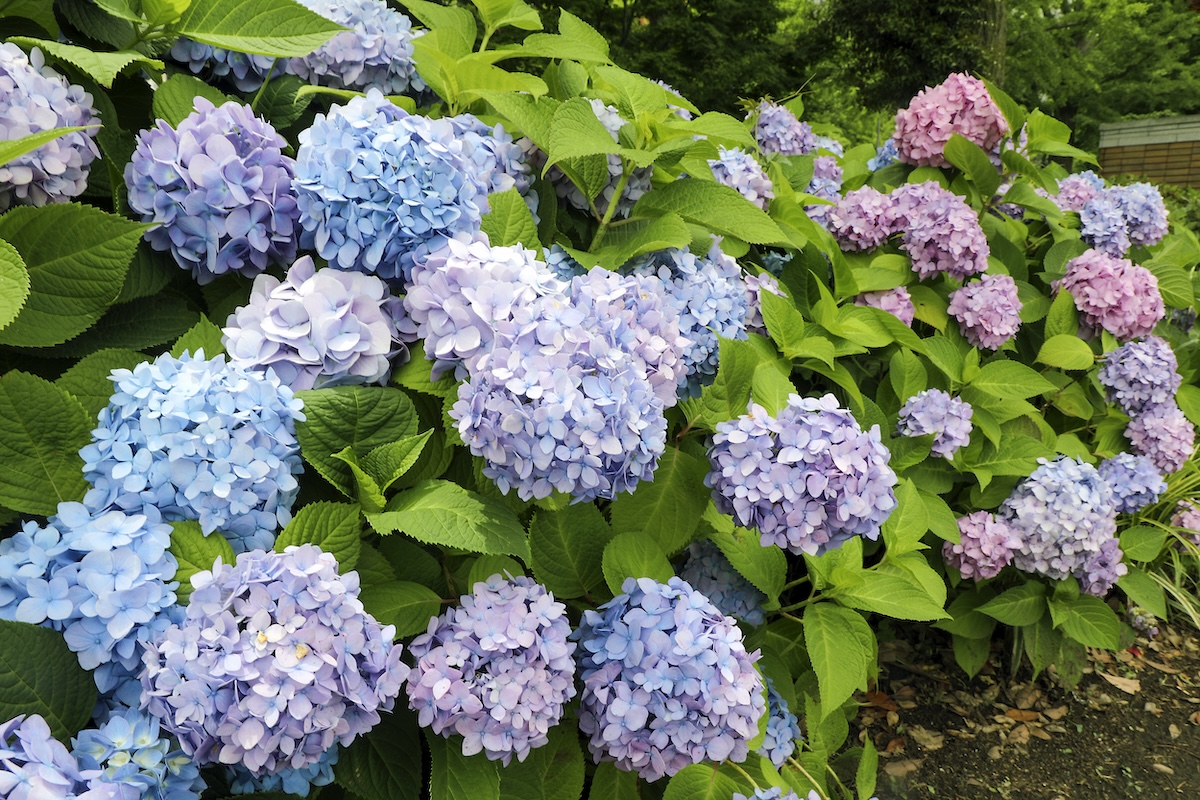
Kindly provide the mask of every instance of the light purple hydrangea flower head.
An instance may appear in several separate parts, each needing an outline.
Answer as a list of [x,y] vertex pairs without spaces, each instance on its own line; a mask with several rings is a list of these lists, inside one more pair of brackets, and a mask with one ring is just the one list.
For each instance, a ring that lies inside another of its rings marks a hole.
[[1170,525],[1183,529],[1185,535],[1195,547],[1200,548],[1200,505],[1194,501],[1187,500],[1178,502],[1175,512],[1170,521]]
[[1172,347],[1162,338],[1150,336],[1141,341],[1128,342],[1106,355],[1098,376],[1109,400],[1117,405],[1127,414],[1134,415],[1146,408],[1171,403],[1183,380],[1177,371],[1178,363]]
[[913,437],[936,433],[931,451],[949,461],[956,451],[968,443],[972,429],[971,419],[973,411],[971,405],[960,398],[953,398],[945,392],[936,388],[922,391],[907,400],[900,410],[897,431],[898,435]]
[[962,136],[987,151],[994,149],[1009,131],[1008,123],[982,81],[964,73],[953,73],[939,86],[924,89],[915,96],[908,107],[899,111],[896,117],[896,128],[893,138],[896,143],[900,160],[913,165],[943,167],[951,166],[944,156],[944,148],[954,133]]
[[171,59],[186,66],[192,74],[201,75],[207,82],[232,84],[237,90],[244,92],[254,92],[261,88],[268,75],[277,76],[285,71],[286,59],[276,65],[276,58],[218,48],[181,36],[174,43],[169,53]]
[[1120,341],[1148,336],[1166,313],[1156,278],[1147,268],[1135,265],[1129,260],[1110,256],[1093,249],[1085,252],[1067,263],[1066,274],[1057,287],[1071,293],[1084,324],[1094,333],[1101,329],[1109,331]]
[[420,725],[444,736],[461,735],[463,755],[483,754],[506,765],[515,757],[523,762],[531,750],[548,743],[548,730],[561,720],[566,703],[575,695],[575,644],[567,639],[570,629],[565,606],[532,579],[522,576],[504,578],[498,574],[475,584],[471,594],[462,596],[460,605],[431,620],[427,632],[415,638],[409,647],[417,662],[406,689]]
[[286,143],[270,124],[256,117],[250,107],[232,101],[217,107],[203,97],[196,97],[194,111],[174,128],[161,119],[155,127],[139,133],[134,154],[124,173],[131,209],[154,226],[144,234],[155,250],[170,251],[179,266],[189,270],[202,285],[230,272],[252,277],[274,263],[289,262],[295,257],[299,211],[293,189],[294,160],[282,153]]
[[713,603],[722,613],[752,625],[760,625],[766,620],[762,607],[767,597],[736,570],[715,544],[708,540],[699,540],[688,545],[687,557],[680,571],[679,576]]
[[1100,194],[1105,187],[1104,180],[1091,170],[1081,172],[1070,175],[1058,182],[1058,193],[1050,197],[1064,212],[1071,211],[1080,212],[1086,203]]
[[574,636],[580,643],[577,654],[582,682],[580,726],[596,761],[614,761],[619,769],[637,772],[644,780],[653,781],[701,761],[744,761],[766,707],[763,680],[754,666],[759,652],[747,653],[741,632],[732,618],[721,613],[706,597],[680,578],[672,577],[665,585],[648,578],[627,578],[619,595],[596,610],[586,610]]
[[806,155],[817,149],[817,138],[808,124],[800,121],[787,107],[763,100],[751,115],[755,115],[754,136],[764,154],[797,155]]
[[711,470],[705,481],[720,512],[732,514],[740,526],[758,528],[763,546],[775,545],[797,554],[818,555],[841,546],[854,535],[876,540],[883,522],[897,505],[893,489],[898,479],[888,464],[891,455],[882,443],[878,426],[865,433],[849,411],[840,407],[836,398],[830,393],[821,398],[802,398],[794,394],[776,417],[771,417],[763,408],[752,403],[746,415],[718,425],[710,451]]
[[98,769],[82,769],[76,759],[61,742],[53,738],[48,724],[42,715],[22,715],[0,723],[0,794],[7,800],[131,800],[137,796],[124,791],[120,785],[102,781]]
[[99,771],[98,780],[133,792],[135,797],[159,800],[197,800],[206,786],[198,767],[189,756],[181,751],[173,740],[161,735],[159,721],[134,708],[111,716],[98,727],[83,730],[74,738],[72,754],[77,758],[81,769]]
[[942,552],[947,566],[958,570],[964,580],[982,581],[995,577],[1011,562],[1015,551],[1021,544],[1021,540],[1010,526],[987,511],[978,511],[958,519],[960,543],[944,542]]
[[721,146],[718,150],[719,157],[707,161],[717,182],[736,190],[749,201],[765,211],[771,199],[775,196],[773,183],[753,155],[740,148],[727,149]]
[[1134,452],[1147,457],[1162,474],[1168,475],[1180,470],[1195,450],[1195,427],[1174,401],[1160,405],[1147,407],[1133,417],[1125,430],[1125,434],[1130,441]]
[[777,769],[781,768],[796,750],[797,743],[803,739],[797,716],[789,710],[787,702],[777,691],[773,682],[768,677],[766,681],[768,718],[764,742],[757,753],[768,758]]
[[[757,788],[748,796],[738,792],[733,793],[731,800],[802,800],[794,791],[781,788],[777,786],[766,788]],[[821,800],[820,794],[814,790],[809,793],[803,800]]]
[[957,322],[962,333],[972,345],[996,351],[1015,336],[1021,324],[1019,313],[1022,307],[1015,282],[1009,275],[983,275],[980,280],[970,282],[951,293],[948,312]]
[[182,625],[172,625],[148,643],[141,675],[143,706],[177,737],[183,748],[198,764],[241,764],[257,776],[318,762],[323,752],[339,744],[344,746],[379,723],[381,711],[390,711],[410,670],[400,661],[401,645],[392,643],[394,626],[381,627],[361,605],[357,572],[338,575],[335,557],[310,544],[289,547],[282,553],[255,551],[240,554],[235,565],[220,563],[191,577],[194,588]]
[[1104,460],[1099,467],[1100,476],[1107,482],[1113,493],[1115,506],[1118,513],[1133,513],[1157,501],[1160,495],[1167,490],[1167,485],[1158,469],[1148,457],[1126,453],[1121,453],[1114,457]]
[[829,202],[821,203],[809,203],[804,206],[805,213],[817,223],[828,230],[830,226],[830,215],[841,198],[840,194],[843,180],[843,171],[835,156],[821,155],[813,159],[814,174],[804,191],[808,194]]
[[867,292],[855,296],[855,305],[877,308],[892,314],[906,325],[911,326],[915,316],[915,307],[907,288],[902,286],[886,290]]
[[349,29],[335,34],[312,53],[289,61],[287,71],[313,84],[360,91],[375,88],[388,95],[422,91],[426,88],[413,63],[413,39],[421,32],[413,32],[410,18],[381,0],[299,0],[302,4],[318,14]]
[[1123,555],[1118,539],[1114,536],[1104,541],[1097,552],[1092,553],[1076,574],[1083,592],[1098,597],[1104,597],[1116,584],[1120,577],[1128,573],[1128,566],[1123,563]]
[[904,184],[892,192],[893,201],[890,220],[883,224],[887,229],[902,231],[901,248],[910,256],[914,272],[923,280],[939,273],[946,273],[955,278],[962,279],[986,271],[990,248],[976,213],[961,197],[931,181],[917,184]]
[[[28,56],[14,43],[0,43],[0,141],[9,141],[57,128],[87,126],[97,122],[91,96],[81,86],[73,84],[47,65],[40,50],[34,47]],[[0,213],[15,204],[39,206],[54,202],[65,202],[81,194],[86,187],[91,164],[100,154],[95,142],[96,128],[66,134],[44,144],[32,151],[0,165]]]
[[847,193],[839,199],[837,204],[829,213],[829,227],[842,249],[849,252],[872,249],[881,245],[897,230],[898,220],[894,211],[897,198],[891,194],[884,194],[868,185]]

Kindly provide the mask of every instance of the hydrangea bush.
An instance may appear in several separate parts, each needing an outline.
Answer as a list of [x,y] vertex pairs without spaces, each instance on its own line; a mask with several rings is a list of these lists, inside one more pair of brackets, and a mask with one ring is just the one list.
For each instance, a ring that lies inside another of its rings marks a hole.
[[[1200,471],[1194,453],[1200,344],[1189,329],[1200,246],[1148,184],[1111,185],[1091,171],[1063,125],[960,73],[914,97],[884,145],[838,141],[793,98],[748,100],[745,120],[705,112],[671,89],[613,65],[604,38],[567,11],[545,19],[523,2],[455,4],[251,0],[230,17],[225,0],[95,6],[86,16],[66,2],[21,24],[46,31],[0,44],[0,287],[0,650],[28,693],[0,698],[0,796],[196,800],[287,794],[335,798],[591,796],[870,798],[877,741],[848,742],[846,724],[874,675],[874,625],[932,625],[967,674],[981,670],[993,635],[1011,639],[1004,651],[1071,684],[1086,648],[1114,649],[1186,613],[1200,555]],[[861,763],[851,790],[821,762]]]

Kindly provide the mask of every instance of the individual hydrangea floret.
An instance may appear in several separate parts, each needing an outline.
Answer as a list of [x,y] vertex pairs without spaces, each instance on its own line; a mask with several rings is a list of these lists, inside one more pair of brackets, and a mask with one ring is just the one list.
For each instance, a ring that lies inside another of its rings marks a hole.
[[318,14],[349,29],[335,34],[309,55],[289,60],[287,71],[313,84],[360,91],[375,88],[389,96],[411,91],[418,92],[426,88],[416,69],[413,59],[413,40],[419,33],[412,30],[411,19],[382,0],[300,0],[303,5]]
[[884,194],[869,186],[864,186],[843,195],[829,213],[830,231],[835,237],[842,249],[849,252],[872,249],[881,245],[893,234],[897,232],[894,210],[896,198],[889,194]]
[[1155,502],[1168,487],[1162,475],[1151,460],[1146,456],[1121,453],[1102,462],[1099,468],[1100,475],[1107,482],[1113,493],[1115,506],[1118,513],[1134,513]]
[[234,566],[217,561],[212,570],[195,573],[184,623],[171,626],[147,644],[142,677],[142,705],[170,731],[198,764],[240,764],[256,776],[316,763],[331,746],[348,744],[380,722],[380,712],[390,711],[410,670],[400,661],[401,645],[392,643],[394,626],[383,627],[362,607],[356,571],[339,576],[337,560],[313,545],[288,546],[283,553],[256,551],[240,554]]
[[899,153],[894,139],[889,138],[881,145],[876,148],[876,153],[874,157],[868,160],[867,165],[868,170],[872,173],[899,161]]
[[1123,553],[1116,537],[1111,537],[1103,542],[1098,551],[1092,554],[1076,573],[1081,589],[1084,593],[1098,597],[1104,597],[1116,584],[1120,577],[1128,573],[1128,566],[1123,563]]
[[505,579],[498,573],[474,585],[472,593],[461,597],[461,604],[430,621],[427,632],[415,638],[409,648],[417,662],[407,687],[411,707],[418,713],[418,723],[443,736],[461,735],[463,755],[480,753],[507,765],[514,756],[523,762],[531,750],[548,743],[548,730],[560,722],[566,704],[575,694],[575,644],[566,640],[571,631],[565,606],[532,579],[522,576]]
[[893,202],[890,219],[882,224],[889,229],[902,231],[901,247],[911,258],[914,272],[923,280],[941,272],[960,280],[986,271],[990,249],[977,215],[964,199],[931,180],[920,184],[905,184],[892,192]]
[[898,287],[891,289],[861,293],[855,297],[855,305],[877,308],[890,313],[910,328],[915,317],[915,306],[906,287]]
[[1110,256],[1093,249],[1068,262],[1065,275],[1057,287],[1070,292],[1084,323],[1094,334],[1103,328],[1120,340],[1133,339],[1149,335],[1166,313],[1156,278],[1147,268],[1135,265],[1129,260]]
[[763,100],[751,115],[755,115],[754,136],[764,154],[795,155],[806,155],[817,149],[817,138],[808,124],[800,121],[787,107]]
[[765,211],[771,199],[775,196],[773,183],[753,155],[740,148],[727,149],[721,146],[718,150],[719,157],[707,161],[717,182],[736,190],[749,201]]
[[[97,125],[97,120],[91,97],[82,86],[72,84],[46,64],[41,50],[33,48],[28,56],[15,44],[3,42],[0,46],[0,141],[9,141],[57,128]],[[15,204],[41,206],[50,203],[65,202],[81,194],[86,187],[91,164],[100,154],[95,142],[98,126],[60,136],[31,151],[0,165],[0,213]]]
[[952,458],[955,452],[969,442],[972,426],[971,421],[973,410],[970,404],[960,398],[952,398],[948,393],[936,388],[922,391],[907,400],[900,410],[897,431],[898,435],[913,437],[936,433],[931,448],[932,452],[948,460]]
[[295,162],[281,151],[288,145],[270,124],[256,117],[251,107],[232,101],[216,107],[204,97],[195,98],[195,110],[174,128],[161,119],[155,127],[139,133],[134,154],[124,173],[130,208],[154,226],[144,234],[155,250],[170,251],[179,266],[189,270],[201,285],[230,272],[252,277],[274,263],[291,262],[295,256],[299,212],[292,184]]
[[745,325],[748,332],[757,333],[764,336],[769,336],[762,310],[762,295],[764,291],[779,297],[786,296],[777,279],[770,272],[765,272],[755,275],[751,274],[745,275],[744,280],[748,295],[748,307]]
[[171,740],[161,735],[158,720],[134,709],[113,715],[97,728],[83,730],[74,738],[72,751],[82,769],[99,771],[98,780],[133,792],[134,797],[167,800],[197,800],[206,785],[195,762]]
[[775,545],[797,554],[819,555],[841,546],[854,535],[876,540],[883,522],[897,505],[893,489],[898,479],[888,464],[891,455],[881,441],[878,425],[865,433],[849,411],[840,407],[834,394],[817,399],[792,396],[776,418],[754,403],[736,420],[718,423],[710,453],[711,470],[705,481],[720,512],[732,514],[740,526],[758,528],[763,546]]
[[218,48],[181,36],[173,45],[169,53],[171,59],[186,66],[192,74],[200,75],[210,82],[228,82],[241,92],[255,92],[259,90],[269,75],[278,76],[286,70],[286,60],[277,63],[274,57],[246,53]]
[[313,249],[333,267],[375,273],[386,280],[407,280],[414,264],[452,235],[479,231],[488,188],[478,176],[473,151],[480,146],[478,137],[458,135],[456,123],[407,114],[385,98],[377,89],[370,89],[365,97],[356,97],[344,106],[336,106],[326,115],[318,114],[312,126],[299,135],[295,184],[300,210],[301,246]]
[[0,723],[0,795],[7,800],[130,800],[141,797],[124,791],[120,785],[101,781],[98,769],[84,769],[62,743],[53,738],[47,721],[39,714],[22,715]]
[[[594,209],[600,216],[604,216],[613,201],[623,170],[621,157],[613,152],[607,156],[609,180],[598,196],[591,200],[557,167],[552,167],[547,174],[553,183],[558,197],[564,199],[572,206],[581,211],[590,212]],[[652,167],[632,168],[614,212],[615,217],[627,217],[635,204],[651,187]],[[628,123],[620,114],[619,110],[596,99],[589,99],[593,111],[614,141],[619,141],[619,132]],[[540,170],[546,156],[540,152],[535,155],[535,164]]]
[[680,577],[706,597],[723,613],[752,625],[760,625],[766,620],[762,606],[767,597],[736,570],[715,544],[708,540],[700,540],[689,545],[687,557],[679,573]]
[[918,166],[949,167],[943,151],[953,134],[957,134],[989,151],[995,148],[1009,131],[1009,127],[1000,109],[990,96],[982,81],[964,73],[954,73],[938,86],[924,89],[915,96],[908,107],[897,112],[894,138],[901,161]]
[[956,320],[962,333],[972,345],[996,351],[1015,336],[1021,324],[1019,313],[1022,307],[1015,282],[1010,275],[993,275],[985,275],[979,280],[968,283],[951,293],[948,314]]
[[1150,336],[1141,341],[1127,343],[1106,355],[1098,375],[1110,402],[1116,403],[1126,414],[1134,415],[1148,407],[1171,403],[1183,380],[1177,371],[1178,363],[1172,347],[1162,338]]
[[745,761],[750,743],[766,710],[762,679],[754,666],[759,652],[747,653],[739,627],[685,581],[673,576],[665,585],[648,578],[626,578],[621,594],[596,610],[586,610],[573,637],[581,643],[576,654],[583,687],[579,712],[580,726],[596,761],[614,761],[619,769],[637,772],[644,780],[653,781],[701,761]]
[[1147,457],[1162,474],[1169,475],[1180,470],[1195,450],[1195,428],[1175,402],[1149,407],[1134,416],[1125,429],[1125,434],[1130,441],[1134,452]]
[[248,304],[237,309],[228,319],[222,338],[232,364],[247,370],[273,369],[283,384],[297,391],[336,385],[386,383],[393,362],[406,360],[407,353],[402,341],[415,339],[416,329],[405,313],[402,300],[391,295],[387,285],[376,276],[327,268],[317,270],[311,257],[305,256],[295,261],[283,282],[268,273],[256,277]]
[[166,521],[197,520],[206,535],[218,531],[228,537],[236,551],[271,546],[277,530],[289,521],[302,467],[294,424],[304,419],[301,403],[273,372],[248,371],[225,362],[224,355],[205,360],[202,353],[178,358],[165,354],[132,370],[117,369],[112,374],[115,391],[92,433],[92,443],[80,450],[86,476],[104,505],[110,503],[132,515],[156,508]]
[[780,769],[793,754],[802,736],[797,716],[789,710],[788,704],[776,689],[772,679],[766,679],[768,718],[764,742],[756,752],[770,759],[775,768]]
[[960,543],[944,542],[942,553],[947,566],[958,570],[964,580],[982,581],[995,577],[1011,562],[1015,551],[1021,544],[1021,540],[1010,526],[987,511],[978,511],[958,519]]

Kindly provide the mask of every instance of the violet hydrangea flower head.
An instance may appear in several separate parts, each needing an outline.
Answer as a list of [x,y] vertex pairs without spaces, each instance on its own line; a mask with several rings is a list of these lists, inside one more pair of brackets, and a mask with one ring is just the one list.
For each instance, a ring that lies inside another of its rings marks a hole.
[[172,740],[161,735],[159,721],[141,711],[129,709],[110,717],[97,727],[83,730],[74,738],[72,753],[82,769],[99,771],[98,780],[133,792],[135,797],[168,800],[197,800],[206,786],[198,767]]
[[1110,402],[1116,403],[1126,414],[1134,415],[1148,407],[1171,403],[1183,380],[1177,371],[1178,365],[1177,359],[1170,345],[1160,337],[1148,336],[1144,340],[1128,342],[1106,355],[1097,375]]
[[717,182],[736,190],[749,201],[765,211],[771,199],[775,196],[773,183],[753,155],[740,148],[727,149],[719,146],[717,159],[711,159],[707,162]]
[[957,522],[960,535],[960,543],[944,542],[942,553],[947,566],[958,570],[964,580],[982,581],[995,577],[1011,562],[1015,551],[1021,544],[1021,540],[1010,526],[987,511],[978,511],[959,518]]
[[894,209],[897,199],[890,194],[885,194],[869,186],[864,186],[843,195],[829,213],[829,227],[842,249],[850,252],[872,249],[881,245],[897,230]]
[[141,514],[154,507],[166,521],[198,520],[206,536],[218,531],[229,538],[235,552],[271,545],[277,530],[289,521],[302,466],[295,434],[295,421],[303,421],[302,404],[273,372],[248,371],[226,362],[223,355],[210,359],[186,353],[178,359],[167,353],[130,370],[113,370],[114,393],[92,433],[92,443],[80,450],[86,478],[94,485],[100,506],[110,503],[130,514]]
[[754,665],[760,654],[746,652],[741,631],[702,594],[677,576],[662,585],[651,578],[628,578],[622,586],[622,593],[596,610],[586,610],[573,636],[580,644],[576,654],[583,686],[579,719],[595,761],[614,761],[619,769],[637,772],[644,780],[653,781],[701,761],[744,761],[766,707],[763,681]]
[[1167,485],[1159,471],[1148,457],[1126,453],[1121,453],[1114,457],[1107,459],[1100,464],[1099,471],[1102,478],[1107,482],[1113,493],[1115,506],[1118,513],[1133,513],[1157,501],[1160,495],[1167,490]]
[[402,341],[415,339],[416,329],[405,313],[402,300],[391,295],[386,283],[376,276],[327,268],[317,270],[311,257],[303,256],[290,268],[284,282],[266,273],[256,277],[248,304],[237,309],[229,318],[222,338],[232,364],[249,371],[271,367],[282,383],[295,391],[336,385],[386,383],[394,359],[402,361],[408,356]]
[[882,145],[877,146],[875,156],[868,160],[867,165],[868,170],[872,173],[899,161],[899,153],[894,139],[888,138]]
[[1110,190],[1116,194],[1116,200],[1125,218],[1129,240],[1133,245],[1144,246],[1152,246],[1162,241],[1168,230],[1168,210],[1158,188],[1152,184],[1141,182],[1114,187]]
[[[19,139],[33,134],[58,128],[94,125],[98,122],[91,95],[81,86],[72,84],[46,64],[41,50],[33,48],[28,56],[14,43],[0,43],[0,141]],[[37,206],[68,201],[84,192],[92,162],[100,155],[94,140],[98,128],[64,134],[0,166],[0,213],[15,204]]]
[[1072,295],[1083,322],[1092,331],[1107,330],[1121,341],[1150,335],[1157,323],[1165,316],[1165,307],[1159,291],[1157,278],[1146,268],[1135,265],[1129,260],[1110,256],[1093,249],[1067,262],[1065,277],[1058,283],[1058,288],[1067,290]]
[[333,767],[339,762],[339,749],[334,746],[320,753],[317,760],[299,767],[287,767],[273,774],[255,775],[239,764],[225,766],[225,773],[232,795],[253,794],[257,792],[281,792],[307,798],[312,788],[326,786],[333,783],[335,777]]
[[901,160],[912,165],[943,167],[951,166],[944,157],[944,149],[953,134],[960,135],[987,151],[994,149],[1009,131],[1008,123],[982,81],[964,73],[951,73],[944,82],[935,87],[927,87],[915,96],[908,107],[899,111],[896,117],[896,129],[893,137]]
[[472,593],[461,597],[461,604],[430,621],[427,631],[414,639],[409,647],[417,662],[406,688],[412,708],[418,713],[418,723],[443,736],[461,735],[463,755],[481,753],[506,765],[514,758],[523,762],[531,750],[548,743],[548,730],[560,722],[566,705],[575,695],[575,644],[567,640],[571,630],[565,608],[541,585],[524,576],[505,578],[497,574],[475,584]]
[[973,410],[970,404],[960,398],[953,398],[944,391],[935,388],[922,391],[907,400],[900,410],[897,431],[898,435],[913,437],[936,433],[931,448],[932,452],[948,460],[952,458],[955,452],[968,443],[972,429],[971,419]]
[[288,61],[287,71],[309,82],[335,88],[362,91],[374,88],[388,95],[422,91],[426,88],[416,69],[413,59],[413,39],[421,32],[413,32],[410,18],[381,0],[299,0],[313,12],[349,29],[335,34],[312,53]]
[[82,769],[76,759],[61,742],[53,738],[47,721],[39,714],[22,715],[0,723],[0,791],[6,800],[131,800],[131,796],[118,785],[102,781],[97,769]]
[[806,214],[824,228],[830,229],[830,215],[840,198],[843,176],[843,171],[835,156],[827,155],[820,155],[813,160],[814,174],[804,191],[808,194],[830,202],[824,203],[811,203],[804,206]]
[[387,280],[407,280],[414,264],[454,234],[478,232],[488,189],[477,175],[472,153],[479,144],[478,137],[459,136],[454,122],[406,114],[373,88],[363,97],[356,97],[343,106],[336,106],[326,115],[318,114],[312,126],[299,135],[295,184],[300,211],[301,246],[314,249],[334,267],[374,273]]
[[884,227],[903,232],[901,248],[911,257],[914,272],[923,280],[939,273],[946,273],[955,278],[961,279],[985,272],[990,249],[977,215],[964,199],[932,181],[917,184],[904,184],[892,192],[891,221]]
[[1096,173],[1089,170],[1067,176],[1058,183],[1058,193],[1050,197],[1063,212],[1071,211],[1080,212],[1086,203],[1100,194],[1105,189],[1105,183]]
[[708,540],[699,540],[688,545],[687,557],[680,571],[679,576],[713,603],[722,613],[736,618],[751,625],[760,625],[766,620],[762,607],[767,597],[736,570],[715,544]]
[[1180,470],[1195,450],[1195,427],[1174,401],[1160,405],[1147,407],[1133,417],[1125,430],[1126,437],[1130,440],[1134,453],[1148,457],[1157,469],[1166,476]]
[[800,121],[787,107],[763,100],[751,115],[755,115],[754,136],[764,154],[797,155],[806,155],[817,149],[817,138],[808,124]]
[[1125,215],[1117,200],[1116,187],[1102,191],[1082,205],[1079,213],[1081,222],[1080,234],[1083,240],[1094,249],[1114,257],[1122,257],[1128,252],[1131,243]]
[[1021,323],[1019,314],[1022,306],[1014,280],[1008,274],[983,275],[980,280],[970,282],[950,293],[948,312],[957,322],[962,333],[972,345],[996,351],[1015,336]]
[[1084,564],[1076,573],[1081,589],[1084,593],[1099,597],[1105,596],[1116,584],[1120,577],[1128,573],[1128,566],[1123,563],[1123,553],[1119,545],[1119,540],[1114,536],[1104,541],[1097,552],[1091,554]]
[[1183,529],[1183,534],[1195,547],[1200,548],[1200,505],[1190,499],[1178,502],[1175,512],[1170,521],[1171,526]]
[[732,514],[737,524],[758,529],[762,546],[776,545],[796,554],[818,555],[841,546],[854,535],[875,540],[884,521],[897,505],[893,489],[898,479],[889,465],[890,453],[881,441],[878,425],[864,432],[849,411],[840,407],[834,394],[817,399],[793,396],[775,418],[752,402],[746,415],[718,425],[709,454],[712,469],[705,480],[719,511]]
[[901,286],[891,289],[861,293],[855,297],[855,305],[877,308],[892,314],[907,326],[911,326],[915,316],[915,308],[910,295],[906,287]]
[[748,307],[745,325],[748,332],[757,333],[765,336],[769,335],[763,315],[762,308],[762,295],[764,291],[780,297],[786,296],[776,277],[767,271],[759,274],[746,274],[744,280],[748,296]]
[[154,128],[140,132],[131,162],[125,168],[124,177],[129,193],[129,206],[146,222],[155,224],[144,236],[157,251],[170,251],[176,262],[203,285],[228,272],[253,277],[274,263],[289,262],[295,257],[299,211],[293,189],[294,160],[282,153],[286,143],[270,124],[256,117],[250,107],[232,101],[217,107],[203,97],[196,97],[194,111],[174,128],[160,120]]
[[255,92],[261,88],[268,75],[277,76],[285,72],[286,60],[276,64],[276,58],[218,48],[181,36],[174,43],[169,53],[170,58],[176,62],[185,65],[192,74],[201,75],[207,82],[232,84],[239,92]]
[[802,736],[797,716],[791,712],[786,701],[776,689],[772,680],[766,679],[768,718],[765,737],[762,746],[755,752],[770,759],[775,768],[780,769],[793,754]]
[[171,626],[147,644],[142,674],[142,705],[168,729],[197,764],[240,764],[257,776],[318,762],[322,753],[337,744],[346,745],[378,724],[382,711],[390,711],[410,670],[400,660],[402,646],[393,643],[394,626],[382,626],[362,607],[356,571],[340,575],[334,557],[311,544],[287,547],[284,553],[253,551],[241,554],[234,565],[217,562],[211,570],[196,573],[184,623]]

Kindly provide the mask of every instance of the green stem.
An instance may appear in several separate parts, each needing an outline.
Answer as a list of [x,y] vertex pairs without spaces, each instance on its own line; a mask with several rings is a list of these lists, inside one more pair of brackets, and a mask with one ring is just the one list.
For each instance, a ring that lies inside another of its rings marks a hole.
[[631,176],[632,170],[629,164],[622,159],[622,173],[615,188],[615,190],[591,244],[588,250],[595,251],[601,244],[617,207]]
[[481,53],[485,51],[490,40],[496,29],[494,28],[490,28],[485,31],[477,52]]
[[785,584],[782,588],[783,591],[809,582],[810,578],[807,574]]
[[759,789],[761,788],[754,779],[754,778],[735,762],[729,761],[724,763],[746,778],[755,789]]
[[830,595],[824,595],[821,597],[810,597],[797,603],[783,607],[777,612],[798,622],[803,621],[787,613],[796,610],[803,608],[819,600],[828,598]]
[[805,776],[818,794],[821,800],[830,800],[829,795],[825,793],[820,789],[820,785],[816,779],[812,776],[802,764],[793,758],[789,757],[787,763]]
[[251,106],[252,110],[257,114],[260,100],[263,95],[275,67],[279,60],[277,56],[272,62],[272,64],[263,78],[263,82],[252,101]]

